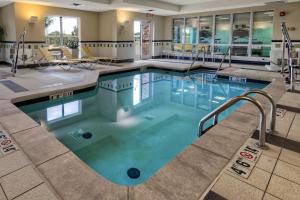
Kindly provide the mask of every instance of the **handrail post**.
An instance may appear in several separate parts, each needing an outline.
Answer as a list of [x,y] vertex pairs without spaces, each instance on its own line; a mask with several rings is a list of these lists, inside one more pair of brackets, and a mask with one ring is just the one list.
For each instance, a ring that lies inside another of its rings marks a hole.
[[231,67],[232,61],[232,47],[229,47],[229,67]]
[[259,142],[255,144],[260,148],[264,148],[267,146],[265,145],[266,139],[266,115],[262,106],[260,102],[259,102],[253,98],[248,96],[238,96],[232,98],[220,106],[210,113],[200,120],[199,125],[199,131],[198,136],[200,137],[203,132],[203,128],[206,122],[213,117],[214,117],[214,125],[216,125],[218,121],[217,122],[218,116],[219,114],[229,108],[229,107],[242,100],[245,100],[250,102],[256,106],[259,109],[260,113],[260,117],[259,136]]
[[266,131],[270,134],[271,134],[275,133],[276,125],[276,106],[277,108],[276,104],[271,96],[266,92],[262,90],[251,90],[242,94],[241,96],[247,96],[251,94],[259,94],[266,97],[270,102],[271,106],[270,117],[270,128]]

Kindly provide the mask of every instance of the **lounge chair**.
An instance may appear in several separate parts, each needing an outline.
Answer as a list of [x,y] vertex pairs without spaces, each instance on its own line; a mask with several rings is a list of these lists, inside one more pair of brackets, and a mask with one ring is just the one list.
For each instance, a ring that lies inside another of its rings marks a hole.
[[[60,47],[61,50],[64,56],[67,60],[78,62],[80,63],[79,66],[79,67],[87,69],[92,69],[92,65],[93,63],[97,63],[98,60],[94,58],[75,58],[66,47]],[[89,65],[84,65],[87,64]]]
[[94,56],[91,50],[88,46],[81,45],[81,49],[85,56],[85,58],[90,59],[96,59],[98,63],[104,64],[108,64],[112,63],[113,59],[110,57],[100,57]]
[[[38,61],[45,60],[51,65],[53,65],[58,66],[67,71],[71,69],[73,67],[77,67],[80,63],[79,61],[63,59],[57,59],[50,53],[48,48],[46,47],[41,47],[40,49],[39,47],[40,54],[41,52],[42,58]],[[41,66],[39,62],[37,63]]]

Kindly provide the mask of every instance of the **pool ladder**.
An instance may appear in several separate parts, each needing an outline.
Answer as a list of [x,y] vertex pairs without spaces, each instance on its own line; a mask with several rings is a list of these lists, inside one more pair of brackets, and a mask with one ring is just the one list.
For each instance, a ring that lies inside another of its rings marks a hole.
[[[260,118],[259,137],[259,141],[255,144],[260,148],[264,148],[266,147],[265,143],[266,139],[266,132],[270,134],[274,133],[275,132],[276,120],[276,105],[273,99],[267,92],[260,90],[251,90],[246,92],[239,96],[234,97],[230,99],[222,105],[217,108],[213,111],[200,120],[198,128],[199,128],[198,136],[200,137],[201,135],[207,131],[208,130],[204,130],[204,126],[207,121],[212,118],[213,118],[213,124],[210,128],[218,124],[218,118],[220,114],[221,113],[238,102],[242,100],[248,101],[255,105],[258,109],[260,113]],[[264,96],[269,100],[271,104],[270,119],[270,129],[267,131],[266,128],[266,114],[261,103],[257,100],[252,97],[248,96],[251,94],[259,94]]]
[[204,65],[205,63],[205,62],[207,51],[205,47],[203,46],[204,47],[200,47],[202,48],[198,50],[197,53],[195,57],[192,55],[193,60],[188,69],[186,73],[189,74],[190,71],[196,62],[199,58],[200,54],[203,53],[203,57],[202,60]]

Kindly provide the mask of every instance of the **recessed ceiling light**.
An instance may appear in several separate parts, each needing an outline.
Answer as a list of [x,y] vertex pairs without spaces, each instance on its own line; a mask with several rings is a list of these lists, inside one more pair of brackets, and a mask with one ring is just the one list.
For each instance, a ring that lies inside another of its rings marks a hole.
[[77,3],[73,3],[73,6],[82,6],[82,4]]
[[150,9],[146,11],[151,12],[155,11],[156,10]]

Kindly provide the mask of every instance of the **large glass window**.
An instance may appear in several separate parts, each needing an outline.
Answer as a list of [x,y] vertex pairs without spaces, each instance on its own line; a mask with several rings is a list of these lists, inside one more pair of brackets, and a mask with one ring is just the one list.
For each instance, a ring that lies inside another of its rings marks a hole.
[[46,17],[45,18],[45,29],[46,43],[52,45],[61,46],[59,45],[64,45],[66,44],[68,40],[79,40],[79,19],[76,17],[72,17],[52,16],[48,16]]
[[173,22],[173,42],[176,43],[184,43],[184,20],[183,18],[181,19],[174,19]]
[[272,42],[273,23],[273,19],[274,13],[271,11],[267,12],[258,12],[254,13],[253,18],[253,36],[252,43],[255,44],[266,44],[270,45]]
[[270,55],[272,39],[273,25],[273,20],[274,12],[272,11],[268,11],[264,12],[255,12],[253,15],[253,34],[252,45],[253,43],[252,50],[252,56],[261,57],[269,57]]
[[213,17],[211,16],[206,16],[204,17],[200,17],[199,26],[199,43],[204,44],[211,44],[212,40],[213,28]]
[[194,44],[198,42],[202,46],[207,46],[213,51],[215,55],[225,54],[229,48],[233,48],[231,52],[233,56],[269,57],[271,49],[273,28],[273,23],[274,11],[261,11],[250,13],[252,12],[228,14],[213,16],[206,16],[175,19],[173,21],[173,43],[179,43]]
[[219,16],[216,16],[215,24],[216,22],[215,29],[215,44],[229,44],[230,34],[231,29],[230,26],[230,15],[217,15]]
[[198,18],[186,18],[185,33],[185,43],[190,44],[196,44],[197,40],[198,23]]
[[233,32],[232,34],[233,44],[247,44],[247,46],[249,42],[250,28],[250,13],[240,13],[238,14],[234,14],[233,21]]

